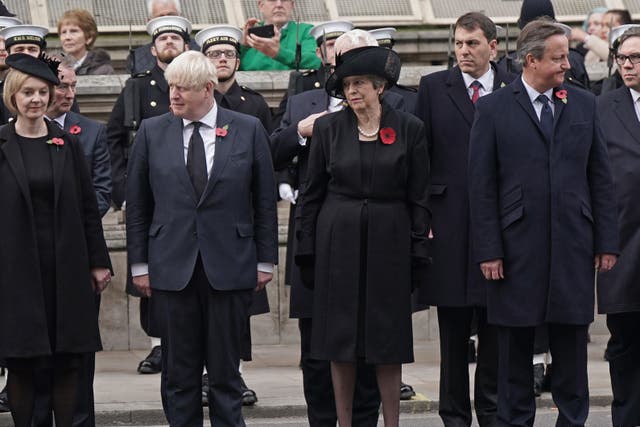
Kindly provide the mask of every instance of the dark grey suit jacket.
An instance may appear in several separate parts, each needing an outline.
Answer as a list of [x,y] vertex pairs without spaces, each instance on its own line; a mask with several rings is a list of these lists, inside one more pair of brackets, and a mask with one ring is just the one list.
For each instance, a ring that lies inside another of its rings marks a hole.
[[209,282],[215,290],[243,290],[255,288],[257,283],[257,266],[258,262],[277,263],[277,223],[275,182],[269,149],[268,135],[257,118],[218,107],[217,126],[228,129],[227,136],[217,138],[213,165],[207,186],[201,198],[197,199],[185,165],[183,146],[183,120],[170,113],[144,120],[137,134],[129,162],[127,188],[127,244],[129,264],[148,263],[151,287],[160,290],[174,291],[183,289],[191,278],[199,254]]
[[70,132],[74,127],[74,132],[79,127],[79,133],[74,134],[80,140],[89,171],[91,174],[98,204],[98,209],[102,217],[107,212],[110,206],[111,188],[112,188],[111,177],[111,170],[109,153],[106,141],[106,129],[105,125],[74,112],[70,111],[65,117],[64,130]]

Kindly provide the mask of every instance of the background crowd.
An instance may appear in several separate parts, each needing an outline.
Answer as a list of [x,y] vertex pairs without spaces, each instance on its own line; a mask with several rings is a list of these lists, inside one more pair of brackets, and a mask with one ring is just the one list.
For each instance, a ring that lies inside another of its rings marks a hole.
[[[586,347],[594,314],[595,276],[599,311],[606,314],[611,337],[605,355],[610,365],[613,426],[640,425],[640,290],[637,285],[638,217],[634,193],[640,177],[640,30],[627,10],[595,8],[579,28],[557,23],[551,0],[523,0],[516,51],[499,54],[497,28],[491,18],[474,11],[460,16],[451,30],[456,66],[421,77],[418,90],[398,85],[402,63],[394,47],[395,28],[361,30],[344,20],[313,25],[293,20],[294,0],[257,0],[261,16],[249,19],[243,28],[214,24],[194,34],[178,0],[147,1],[149,43],[131,50],[126,62],[130,75],[105,125],[81,115],[75,98],[77,76],[114,74],[108,52],[94,47],[99,29],[90,11],[66,10],[56,25],[61,49],[46,57],[48,28],[23,23],[6,10],[0,20],[0,67],[4,76],[0,112],[0,170],[3,204],[17,208],[4,212],[0,264],[0,324],[21,324],[20,334],[0,329],[0,364],[8,369],[7,386],[0,395],[0,409],[10,410],[16,426],[92,426],[94,353],[101,349],[98,326],[99,296],[113,275],[99,219],[110,209],[127,211],[127,292],[139,298],[141,326],[150,338],[151,353],[137,366],[141,374],[160,373],[163,408],[171,426],[202,425],[202,404],[209,404],[212,425],[244,426],[240,409],[259,399],[243,380],[242,361],[251,361],[250,316],[270,311],[265,289],[277,261],[276,200],[290,201],[285,283],[291,286],[290,317],[300,319],[300,360],[310,426],[377,426],[380,405],[386,426],[398,425],[400,401],[416,393],[401,381],[402,364],[413,362],[412,312],[437,306],[440,352],[439,413],[445,426],[471,425],[472,413],[467,364],[476,358],[474,406],[480,426],[532,426],[535,415],[535,396],[550,390],[558,410],[558,425],[583,426],[589,412]],[[289,88],[277,109],[270,110],[262,94],[236,82],[236,71],[292,70]]]

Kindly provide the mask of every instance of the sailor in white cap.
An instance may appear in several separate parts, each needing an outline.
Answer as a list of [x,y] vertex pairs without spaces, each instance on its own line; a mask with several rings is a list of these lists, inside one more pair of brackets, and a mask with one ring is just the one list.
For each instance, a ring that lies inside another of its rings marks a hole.
[[[5,60],[8,54],[4,40],[1,36],[0,39],[0,81],[3,81],[5,76],[8,71],[9,67],[5,65]],[[16,18],[12,17],[4,16],[0,16],[0,30],[8,27],[22,24],[22,21]]]
[[21,24],[6,27],[0,31],[0,37],[4,38],[5,42],[5,46],[9,55],[16,53],[24,53],[36,57],[46,48],[46,42],[45,38],[48,33],[48,29],[44,27],[32,25],[25,25]]
[[391,49],[395,43],[395,39],[396,29],[392,27],[385,27],[381,28],[369,30],[369,33],[375,37],[378,42],[379,46],[384,47]]

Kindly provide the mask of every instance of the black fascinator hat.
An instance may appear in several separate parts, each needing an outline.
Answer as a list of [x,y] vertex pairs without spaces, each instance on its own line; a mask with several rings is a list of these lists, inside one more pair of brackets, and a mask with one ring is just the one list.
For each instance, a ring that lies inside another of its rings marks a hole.
[[6,58],[5,63],[10,67],[32,76],[43,80],[57,86],[61,83],[58,78],[58,66],[60,62],[54,59],[50,58],[43,54],[38,58],[22,53],[15,53]]
[[394,51],[378,46],[368,46],[353,49],[336,56],[336,65],[335,70],[328,78],[325,88],[326,92],[331,96],[339,98],[344,98],[342,84],[342,80],[346,77],[358,75],[373,75],[380,76],[388,82],[388,87],[395,85],[399,79],[401,66],[401,61],[399,55]]

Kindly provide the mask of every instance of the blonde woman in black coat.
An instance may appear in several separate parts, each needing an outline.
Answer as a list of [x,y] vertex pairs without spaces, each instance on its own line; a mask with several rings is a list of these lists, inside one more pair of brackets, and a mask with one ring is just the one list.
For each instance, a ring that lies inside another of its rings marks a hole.
[[33,411],[35,372],[46,372],[51,375],[53,406],[56,425],[60,427],[71,426],[83,354],[101,349],[94,292],[101,292],[111,280],[111,264],[102,231],[95,194],[80,145],[76,139],[46,120],[44,115],[53,97],[53,86],[59,83],[56,73],[58,64],[21,54],[9,55],[6,62],[12,69],[6,77],[3,96],[5,104],[17,116],[16,120],[0,128],[0,205],[8,208],[0,211],[0,323],[14,327],[0,329],[0,358],[6,360],[10,373],[8,380],[8,396],[14,422],[17,427],[31,426]]

